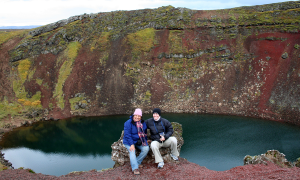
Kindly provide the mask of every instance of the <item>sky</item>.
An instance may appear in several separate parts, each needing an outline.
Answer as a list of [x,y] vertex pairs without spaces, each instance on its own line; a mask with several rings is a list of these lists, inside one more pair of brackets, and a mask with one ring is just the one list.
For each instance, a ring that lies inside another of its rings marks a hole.
[[183,7],[195,10],[208,10],[225,9],[243,6],[250,6],[282,2],[286,2],[283,0],[214,0],[190,0],[186,1],[182,0],[0,0],[0,26],[19,26],[42,25],[53,23],[63,19],[67,19],[72,16],[84,14],[84,13],[91,14],[91,13],[108,12],[120,10],[133,10],[150,8],[151,9],[171,5],[174,7]]

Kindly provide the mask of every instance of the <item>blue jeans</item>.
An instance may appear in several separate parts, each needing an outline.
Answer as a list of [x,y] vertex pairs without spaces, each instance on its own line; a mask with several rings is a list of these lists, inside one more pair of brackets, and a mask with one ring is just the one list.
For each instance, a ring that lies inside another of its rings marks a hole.
[[133,172],[134,170],[139,168],[137,167],[142,163],[143,159],[147,156],[149,150],[149,146],[144,146],[140,145],[140,146],[135,145],[135,148],[137,148],[141,150],[141,152],[137,158],[136,155],[136,151],[134,150],[135,151],[130,151],[130,146],[125,144],[124,144],[127,149],[129,152],[130,161],[132,169]]

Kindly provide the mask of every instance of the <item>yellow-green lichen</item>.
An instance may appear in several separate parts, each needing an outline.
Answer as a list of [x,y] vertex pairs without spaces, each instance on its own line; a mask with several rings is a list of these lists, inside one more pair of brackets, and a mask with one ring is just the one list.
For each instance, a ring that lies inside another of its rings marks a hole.
[[10,115],[12,117],[16,116],[18,113],[22,111],[22,106],[19,104],[15,102],[9,102],[5,97],[3,101],[0,101],[0,119],[1,119],[7,116],[8,115]]
[[25,81],[31,79],[35,71],[35,68],[34,70],[30,70],[31,64],[32,64],[30,60],[29,59],[25,59],[23,60],[18,62],[17,65],[17,70],[16,72],[13,68],[12,71],[13,75],[14,73],[13,84],[13,90],[15,94],[15,95],[18,99],[18,102],[24,107],[24,111],[34,107],[35,108],[40,108],[41,106],[41,102],[40,100],[41,96],[41,92],[39,91],[34,94],[35,95],[30,94],[30,92],[26,92],[24,84]]
[[43,80],[38,78],[36,80],[37,84],[41,86],[43,82]]
[[20,62],[18,66],[18,72],[21,79],[21,83],[23,84],[27,78],[28,73],[29,75],[29,70],[31,66],[31,61],[29,59],[25,59],[21,61]]
[[102,32],[99,38],[92,42],[90,49],[91,53],[92,52],[96,49],[99,49],[101,51],[106,51],[104,50],[109,49],[110,45],[109,47],[110,41],[110,37],[111,33],[109,32]]
[[170,53],[183,53],[187,52],[187,49],[183,47],[182,39],[184,34],[184,32],[180,30],[171,30],[169,34],[168,42],[169,46],[169,49]]
[[87,103],[85,99],[84,101],[84,97],[80,97],[82,96],[78,97],[70,98],[69,101],[71,108],[72,111],[76,110],[75,107],[75,105],[79,103],[79,102],[83,103]]
[[63,55],[66,59],[65,60],[61,66],[59,72],[58,80],[56,86],[55,85],[55,90],[53,94],[53,97],[56,98],[58,107],[59,107],[62,109],[64,109],[64,98],[63,87],[66,80],[71,73],[72,72],[73,64],[74,61],[78,54],[78,52],[82,46],[81,45],[80,43],[76,41],[77,42],[71,42],[68,46]]
[[147,28],[130,34],[127,36],[128,42],[131,46],[132,50],[132,54],[135,58],[136,57],[140,55],[144,52],[149,52],[154,45],[155,31],[153,28]]
[[150,104],[151,99],[151,95],[152,95],[149,90],[147,90],[144,95],[144,97],[143,101],[145,102],[149,102]]
[[0,45],[4,43],[10,39],[15,37],[22,36],[26,33],[24,32],[28,32],[24,30],[20,30],[16,31],[6,32],[0,31]]

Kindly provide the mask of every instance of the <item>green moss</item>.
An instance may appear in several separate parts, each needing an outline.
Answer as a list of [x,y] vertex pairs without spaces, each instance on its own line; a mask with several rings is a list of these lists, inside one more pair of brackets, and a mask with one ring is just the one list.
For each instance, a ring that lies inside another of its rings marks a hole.
[[29,172],[35,174],[35,173],[36,172],[31,169],[25,169]]
[[4,98],[4,100],[0,102],[0,119],[1,119],[8,116],[9,115],[11,115],[13,117],[17,115],[19,115],[17,114],[23,110],[21,109],[23,109],[21,105],[16,102],[10,102]]
[[84,99],[84,97],[73,97],[75,98],[70,98],[69,101],[71,108],[72,111],[76,110],[75,109],[75,105],[79,103],[80,102],[86,101]]
[[8,32],[0,31],[0,45],[1,45],[6,42],[10,39],[14,38],[15,37],[23,37],[24,35],[27,31],[28,30],[17,30],[19,31],[14,31]]
[[43,80],[38,78],[36,79],[36,83],[40,85],[41,87]]
[[102,55],[99,60],[101,66],[105,66],[107,61],[109,57],[109,52],[105,51],[106,52],[102,53]]
[[21,61],[20,61],[18,66],[18,70],[19,76],[21,80],[22,85],[23,84],[27,78],[28,73],[29,75],[29,70],[31,66],[31,61],[29,59],[25,59]]
[[51,103],[48,104],[48,105],[51,110],[53,108],[53,104]]
[[110,40],[111,32],[102,32],[99,38],[95,40],[91,43],[90,51],[92,52],[96,49],[99,49],[101,51],[105,51],[110,48]]
[[57,84],[56,83],[54,94],[53,92],[53,96],[57,101],[58,107],[60,107],[62,109],[64,109],[64,99],[63,86],[66,80],[71,73],[73,66],[73,62],[74,62],[76,57],[77,57],[78,52],[82,46],[81,45],[80,43],[76,41],[77,42],[72,42],[70,43],[65,51],[63,56],[64,56],[67,58],[63,63],[60,68],[59,73]]
[[25,87],[24,85],[25,81],[29,81],[32,77],[35,71],[35,68],[34,70],[30,70],[31,65],[31,61],[27,59],[15,63],[16,67],[17,65],[17,71],[13,68],[11,72],[14,78],[12,80],[13,92],[14,90],[15,95],[18,100],[19,104],[22,105],[23,109],[22,110],[26,111],[32,108],[41,108],[41,104],[40,100],[41,96],[41,92],[39,91],[35,94],[33,96],[29,93],[31,92],[26,92]]
[[126,71],[125,75],[130,77],[133,78],[135,84],[136,83],[137,83],[138,80],[137,77],[139,75],[141,68],[140,64],[141,63],[137,62],[132,61],[128,66],[126,69]]
[[132,49],[132,53],[133,57],[137,57],[143,53],[144,52],[149,52],[154,45],[155,32],[154,28],[149,28],[142,30],[135,32],[137,33],[132,33],[127,36],[128,43],[129,43]]
[[151,100],[151,95],[152,95],[149,90],[147,90],[144,95],[144,97],[143,101],[145,102],[149,102],[150,104]]
[[182,40],[184,33],[183,31],[177,30],[173,30],[171,31],[170,31],[168,39],[169,49],[170,53],[182,53],[187,52],[187,49],[184,49],[182,45],[183,45]]

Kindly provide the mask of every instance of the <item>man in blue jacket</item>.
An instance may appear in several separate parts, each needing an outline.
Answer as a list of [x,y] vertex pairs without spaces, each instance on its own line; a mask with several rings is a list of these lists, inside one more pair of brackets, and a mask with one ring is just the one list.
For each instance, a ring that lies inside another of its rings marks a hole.
[[161,117],[161,111],[158,107],[153,110],[153,118],[146,120],[147,128],[150,129],[151,137],[152,141],[150,146],[153,153],[154,153],[155,159],[155,163],[158,163],[158,168],[163,168],[164,164],[163,159],[160,153],[159,149],[162,147],[169,147],[171,148],[171,152],[170,156],[176,161],[178,161],[179,151],[178,153],[177,146],[177,140],[175,137],[171,136],[173,133],[173,129],[172,125],[168,120]]

